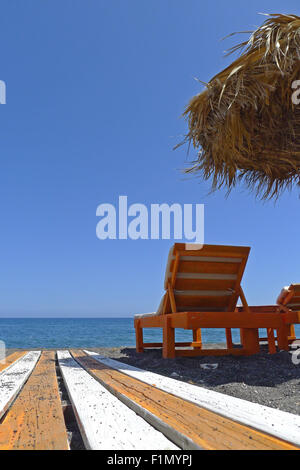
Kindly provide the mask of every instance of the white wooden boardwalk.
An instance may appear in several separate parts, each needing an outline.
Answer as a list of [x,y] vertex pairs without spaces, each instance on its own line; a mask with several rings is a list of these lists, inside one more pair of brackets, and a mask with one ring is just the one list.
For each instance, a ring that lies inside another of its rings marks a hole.
[[58,383],[57,372],[60,371],[85,447],[94,450],[145,450],[212,449],[287,450],[300,449],[300,417],[218,393],[196,386],[146,371],[100,355],[92,351],[74,350],[41,351],[17,352],[8,357],[7,364],[0,367],[0,450],[23,449],[69,449],[68,426],[65,421]]
[[0,419],[18,394],[24,384],[35,366],[40,356],[41,352],[39,351],[34,351],[26,353],[26,355],[19,359],[14,363],[9,366],[1,372],[0,377]]
[[98,361],[108,366],[143,382],[148,384],[219,414],[240,423],[270,434],[299,446],[300,446],[300,416],[282,411],[238,398],[233,397],[198,386],[156,374],[100,355],[94,352],[86,350],[85,352]]
[[64,381],[77,417],[80,428],[87,449],[100,450],[175,450],[179,449],[163,435],[152,427],[108,391],[98,382],[92,377],[74,360],[68,351],[57,351],[58,360]]

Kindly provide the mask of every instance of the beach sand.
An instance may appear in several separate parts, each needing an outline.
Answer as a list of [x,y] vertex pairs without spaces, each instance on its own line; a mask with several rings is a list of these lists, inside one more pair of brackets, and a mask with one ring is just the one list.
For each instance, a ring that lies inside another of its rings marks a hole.
[[[162,359],[161,349],[146,349],[144,353],[138,355],[133,347],[123,347],[114,348],[87,348],[90,350],[134,366],[212,390],[281,410],[300,415],[300,365],[294,365],[290,353],[282,351],[273,355],[269,354],[263,345],[260,354],[252,356],[195,357],[191,358]],[[209,346],[214,348],[223,346],[220,344],[210,344]],[[7,350],[7,354],[16,350]]]

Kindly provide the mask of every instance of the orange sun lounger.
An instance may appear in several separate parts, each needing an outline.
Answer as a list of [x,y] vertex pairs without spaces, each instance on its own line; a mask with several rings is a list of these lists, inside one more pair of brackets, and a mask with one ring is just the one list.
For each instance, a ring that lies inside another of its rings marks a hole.
[[[289,312],[300,312],[300,284],[292,284],[288,287],[284,287],[281,292],[277,299],[277,303],[282,311]],[[295,333],[295,328],[293,324],[291,324],[290,329],[289,342],[292,342],[297,339]]]
[[[290,344],[297,340],[294,323],[300,323],[300,284],[292,284],[283,288],[278,296],[276,305],[268,306],[250,307],[251,311],[253,309],[256,311],[264,311],[275,312],[279,313],[284,314],[284,320],[288,325],[288,344]],[[268,338],[260,337],[260,342],[267,340],[273,342],[274,340],[274,344],[273,348],[275,349],[275,340],[277,339],[274,335],[274,330],[270,327],[267,331]]]
[[[250,247],[211,245],[198,245],[177,243],[170,249],[167,265],[164,284],[165,293],[157,311],[149,314],[135,315],[136,346],[137,352],[143,352],[146,347],[162,347],[164,358],[173,358],[177,356],[218,355],[232,354],[237,355],[248,355],[258,353],[260,349],[258,328],[267,328],[268,333],[269,351],[272,353],[276,351],[274,335],[270,333],[277,329],[277,342],[279,349],[288,349],[288,337],[290,329],[289,323],[294,322],[295,316],[290,317],[290,312],[279,313],[273,309],[249,307],[241,286],[241,281],[249,254]],[[226,349],[202,349],[201,328],[224,328],[226,333]],[[143,328],[163,328],[163,343],[143,343]],[[193,331],[193,342],[175,342],[175,328],[189,329]],[[231,328],[240,328],[241,347],[233,347]],[[241,299],[242,307],[237,308],[237,300]]]

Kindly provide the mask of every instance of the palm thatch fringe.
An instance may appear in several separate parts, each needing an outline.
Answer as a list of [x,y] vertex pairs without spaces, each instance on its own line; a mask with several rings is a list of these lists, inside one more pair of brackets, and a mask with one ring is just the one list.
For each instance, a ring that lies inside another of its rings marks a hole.
[[184,171],[201,175],[206,180],[212,177],[212,190],[225,186],[230,190],[237,182],[242,181],[261,198],[276,198],[285,188],[290,188],[295,184],[300,186],[300,105],[293,103],[292,96],[295,91],[292,87],[293,82],[300,79],[300,16],[273,14],[256,30],[252,33],[249,40],[234,47],[230,52],[241,51],[240,55],[231,65],[211,79],[205,90],[191,100],[184,113],[188,120],[189,131],[184,142],[190,142],[198,152],[197,158],[192,167]]

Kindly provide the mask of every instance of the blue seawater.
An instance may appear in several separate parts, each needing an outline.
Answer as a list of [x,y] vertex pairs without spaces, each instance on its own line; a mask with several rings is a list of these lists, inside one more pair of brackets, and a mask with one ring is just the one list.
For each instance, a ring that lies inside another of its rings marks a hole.
[[[134,331],[133,318],[0,318],[0,340],[4,341],[7,348],[78,348],[135,346],[135,335]],[[225,341],[225,333],[223,329],[203,329],[203,341],[217,343]],[[158,342],[162,341],[162,334],[160,329],[144,329],[144,340],[148,342]],[[176,341],[190,341],[192,332],[178,329],[176,332]],[[239,342],[239,330],[233,330],[233,338],[234,342]],[[296,325],[296,331],[297,337],[300,337],[300,325]],[[264,337],[266,333],[262,331]]]

